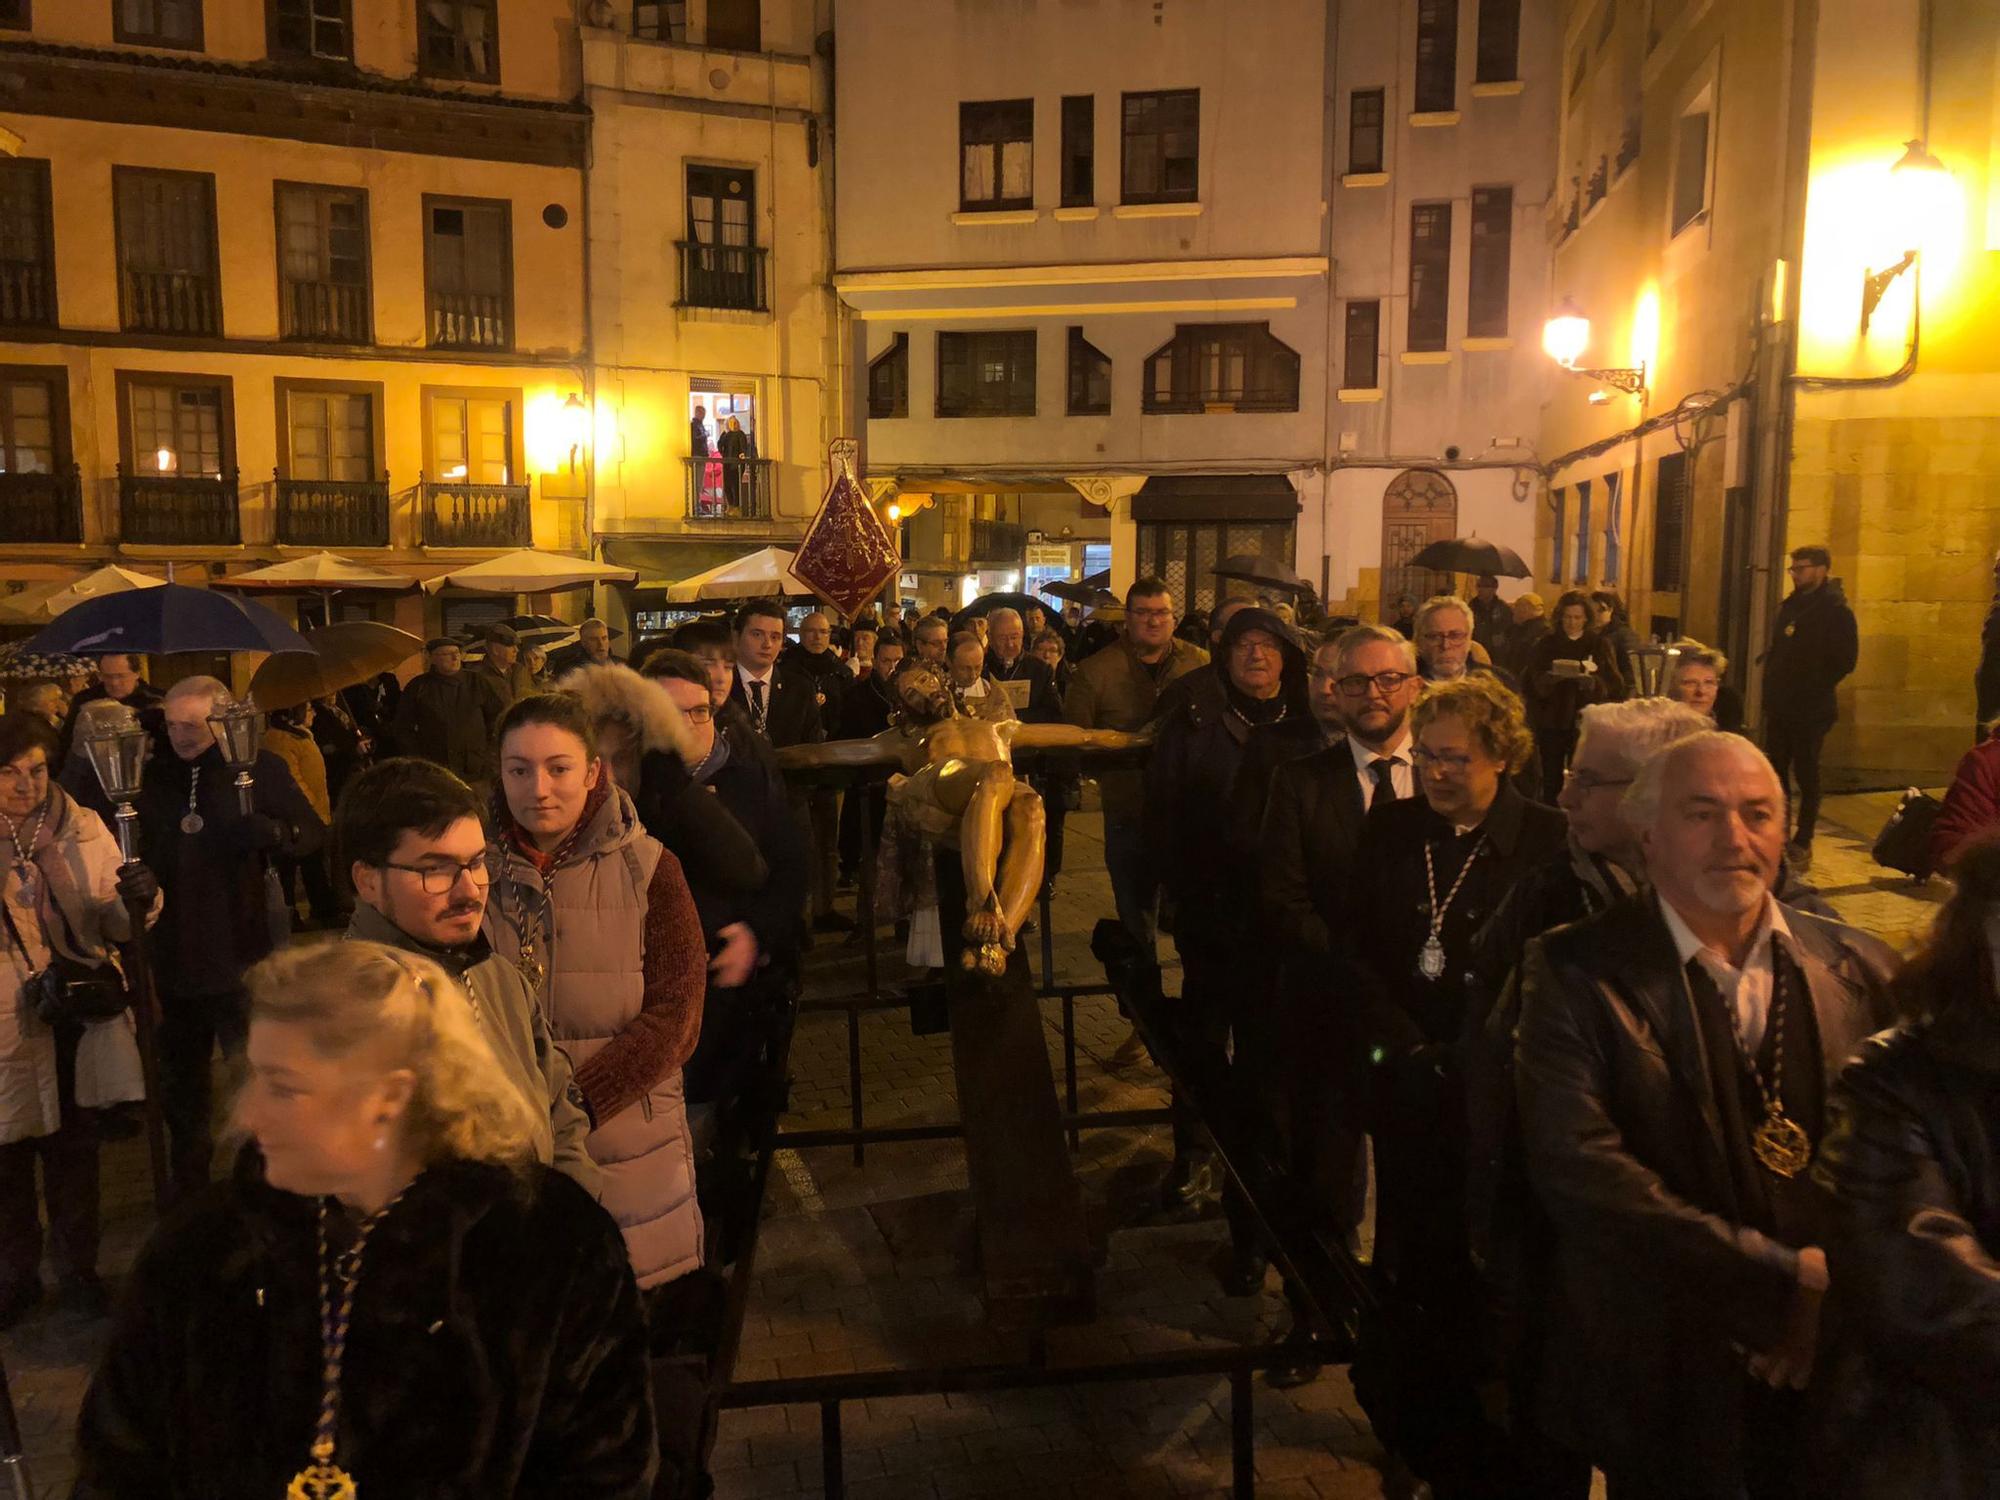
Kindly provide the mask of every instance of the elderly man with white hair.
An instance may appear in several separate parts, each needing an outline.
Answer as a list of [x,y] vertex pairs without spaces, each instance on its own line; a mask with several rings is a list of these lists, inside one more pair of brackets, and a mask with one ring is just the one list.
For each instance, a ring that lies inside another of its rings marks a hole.
[[155,754],[146,766],[136,807],[146,861],[158,878],[165,902],[152,941],[162,1020],[158,1035],[161,1104],[171,1136],[175,1190],[183,1195],[206,1185],[211,1160],[211,1057],[218,1043],[227,1058],[241,1054],[247,1032],[247,1000],[241,976],[274,948],[273,901],[267,877],[271,857],[307,858],[322,847],[326,831],[281,758],[261,750],[253,767],[252,810],[246,813],[208,718],[234,701],[229,689],[214,677],[194,676],[173,684],[162,702],[168,753]]
[[1896,961],[1887,947],[1855,929],[1783,905],[1772,895],[1787,832],[1784,792],[1764,755],[1743,737],[1706,731],[1676,741],[1643,764],[1624,798],[1651,892],[1530,942],[1523,960],[1516,1072],[1528,1178],[1553,1227],[1548,1326],[1536,1407],[1543,1429],[1606,1472],[1610,1500],[1770,1500],[1799,1494],[1802,1391],[1812,1373],[1827,1275],[1824,1203],[1808,1172],[1822,1134],[1827,1088],[1864,1039],[1891,1019],[1886,989]]

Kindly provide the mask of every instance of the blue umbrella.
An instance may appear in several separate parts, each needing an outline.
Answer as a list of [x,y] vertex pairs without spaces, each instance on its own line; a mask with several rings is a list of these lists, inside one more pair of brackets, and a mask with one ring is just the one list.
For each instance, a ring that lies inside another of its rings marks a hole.
[[66,611],[27,643],[28,651],[96,656],[105,653],[256,652],[312,652],[312,646],[270,609],[220,592],[170,584],[156,588],[133,590],[89,599]]

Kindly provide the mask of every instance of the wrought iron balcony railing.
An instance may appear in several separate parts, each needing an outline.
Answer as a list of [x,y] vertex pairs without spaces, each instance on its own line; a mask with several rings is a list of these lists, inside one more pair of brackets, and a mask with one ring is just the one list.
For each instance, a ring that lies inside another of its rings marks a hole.
[[276,483],[276,542],[281,545],[329,548],[385,547],[390,545],[390,501],[387,481],[328,481],[279,478]]
[[975,519],[970,522],[970,561],[976,563],[1018,564],[1023,557],[1026,545],[1026,528],[1018,524],[989,520]]
[[332,282],[286,280],[282,285],[281,308],[282,312],[281,335],[288,340],[364,345],[372,340],[368,290],[366,286]]
[[0,324],[15,327],[50,327],[56,323],[55,281],[52,267],[44,261],[0,260]]
[[240,507],[236,472],[198,477],[123,473],[119,477],[120,538],[124,543],[152,545],[236,545],[240,543]]
[[686,475],[687,517],[697,521],[768,520],[771,515],[771,499],[774,480],[773,460],[758,458],[732,459],[692,456],[685,459]]
[[500,549],[532,546],[532,528],[529,486],[420,482],[422,543],[427,546]]
[[206,274],[138,271],[125,267],[120,278],[122,327],[129,331],[164,334],[214,336],[221,332],[220,291],[217,279]]
[[767,251],[763,247],[677,242],[680,276],[679,306],[760,312],[768,311],[766,272]]
[[434,347],[506,350],[511,347],[511,310],[508,298],[498,295],[444,292],[432,289],[427,296],[429,344]]
[[0,543],[78,543],[82,541],[81,479],[77,467],[73,464],[64,471],[52,473],[0,473]]

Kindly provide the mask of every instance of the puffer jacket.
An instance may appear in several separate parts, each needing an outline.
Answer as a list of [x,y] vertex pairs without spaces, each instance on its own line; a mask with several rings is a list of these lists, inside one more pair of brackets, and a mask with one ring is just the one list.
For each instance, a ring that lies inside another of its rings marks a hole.
[[602,1170],[601,1201],[622,1229],[641,1288],[659,1285],[701,1266],[704,1244],[680,1069],[698,1040],[706,978],[706,952],[696,909],[678,862],[641,826],[635,806],[606,768],[570,838],[551,854],[543,855],[513,822],[502,798],[494,806],[499,838],[490,853],[494,877],[483,927],[493,948],[508,960],[543,968],[542,999],[552,1038],[575,1062],[575,1081],[593,1125],[586,1146]]

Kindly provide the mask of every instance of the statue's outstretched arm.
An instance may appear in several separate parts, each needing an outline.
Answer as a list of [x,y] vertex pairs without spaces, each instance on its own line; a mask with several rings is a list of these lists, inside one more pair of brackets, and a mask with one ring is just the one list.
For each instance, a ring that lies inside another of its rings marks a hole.
[[1023,723],[1015,733],[1011,744],[1016,748],[1097,749],[1114,750],[1149,744],[1154,737],[1151,725],[1137,733],[1105,729],[1088,729],[1068,724]]
[[899,733],[892,730],[864,739],[829,740],[783,747],[775,753],[782,769],[890,765],[901,765],[903,760]]

